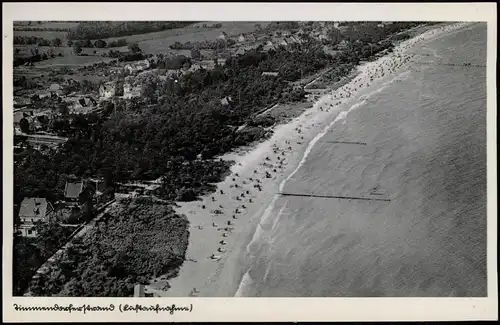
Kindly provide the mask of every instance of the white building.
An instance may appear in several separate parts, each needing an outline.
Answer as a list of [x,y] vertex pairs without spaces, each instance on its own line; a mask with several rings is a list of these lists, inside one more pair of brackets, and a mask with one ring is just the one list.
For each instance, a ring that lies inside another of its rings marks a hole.
[[126,99],[130,99],[134,97],[138,97],[142,95],[141,94],[142,89],[140,85],[138,85],[134,86],[131,82],[127,82],[124,84],[123,93],[123,98]]
[[100,86],[99,91],[99,95],[101,98],[108,99],[116,95],[116,83],[112,82],[108,82]]
[[54,211],[52,205],[44,198],[24,198],[21,204],[19,212],[19,216],[21,223],[20,227],[17,229],[21,232],[22,236],[31,237],[35,237],[37,234],[35,229],[36,223],[41,222],[43,223],[48,222]]

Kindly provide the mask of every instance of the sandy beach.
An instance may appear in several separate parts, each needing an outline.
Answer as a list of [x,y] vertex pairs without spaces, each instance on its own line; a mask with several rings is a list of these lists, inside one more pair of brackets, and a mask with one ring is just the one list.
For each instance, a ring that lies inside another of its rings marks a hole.
[[[189,296],[210,297],[227,297],[245,294],[237,290],[243,276],[241,272],[242,254],[254,236],[259,236],[259,223],[264,222],[269,223],[272,208],[287,180],[292,178],[301,166],[316,142],[336,123],[344,123],[348,113],[362,104],[372,95],[382,90],[387,85],[406,77],[397,71],[412,59],[412,55],[405,52],[422,43],[463,27],[466,23],[459,23],[431,29],[398,45],[393,52],[375,61],[364,64],[358,68],[360,73],[347,84],[323,96],[309,109],[288,124],[276,126],[272,137],[243,155],[229,154],[221,158],[236,161],[229,176],[217,186],[217,191],[199,201],[178,204],[177,213],[186,215],[190,222],[190,241],[185,261],[177,276],[168,281],[171,287],[168,291],[157,291],[160,296],[181,297]],[[163,281],[157,280],[149,289],[160,289]]]

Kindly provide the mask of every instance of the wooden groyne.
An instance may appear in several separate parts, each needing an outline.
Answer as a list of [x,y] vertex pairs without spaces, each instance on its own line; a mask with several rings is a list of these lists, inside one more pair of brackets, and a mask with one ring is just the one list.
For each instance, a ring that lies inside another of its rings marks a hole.
[[326,143],[339,144],[350,144],[363,145],[367,145],[367,143],[363,142],[357,142],[341,141],[325,141]]
[[477,64],[465,63],[447,63],[425,62],[421,62],[413,61],[413,63],[418,64],[427,65],[442,66],[446,66],[465,67],[471,67],[482,68],[486,68],[486,65]]
[[380,201],[389,202],[392,200],[385,198],[375,198],[365,197],[345,196],[323,195],[313,194],[291,193],[278,193],[279,195],[286,196],[308,197],[323,198],[336,199],[357,200],[376,201]]

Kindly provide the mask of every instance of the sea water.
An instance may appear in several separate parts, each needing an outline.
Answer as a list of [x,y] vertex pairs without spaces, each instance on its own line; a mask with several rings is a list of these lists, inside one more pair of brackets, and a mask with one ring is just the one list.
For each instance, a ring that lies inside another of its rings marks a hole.
[[[303,197],[276,197],[266,211],[245,253],[246,264],[236,296],[277,296],[305,297],[312,296],[377,297],[486,296],[486,67],[486,24],[474,25],[424,43],[408,51],[415,57],[397,72],[384,86],[372,89],[360,100],[347,107],[311,141],[300,164],[279,186],[285,192],[389,199],[388,201]],[[331,141],[359,142],[367,144],[344,144]],[[471,67],[463,67],[462,63],[471,63]]]

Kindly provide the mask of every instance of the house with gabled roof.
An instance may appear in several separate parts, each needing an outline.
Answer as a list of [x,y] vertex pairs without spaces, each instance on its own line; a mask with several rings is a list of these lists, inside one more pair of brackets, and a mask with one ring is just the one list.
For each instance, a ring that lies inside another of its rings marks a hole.
[[69,182],[67,181],[65,185],[64,195],[66,200],[74,202],[78,201],[80,195],[83,191],[83,182]]
[[111,81],[103,84],[99,87],[99,96],[104,99],[113,97],[116,93],[116,82]]
[[19,215],[18,213],[21,223],[21,224],[18,228],[22,236],[31,237],[35,237],[37,234],[35,228],[37,223],[41,222],[44,223],[49,222],[54,210],[53,206],[44,198],[24,198],[20,206]]
[[222,40],[227,40],[228,38],[228,34],[225,32],[223,32],[216,38]]
[[265,51],[274,50],[276,49],[276,46],[270,41],[268,41],[263,47],[264,52]]

